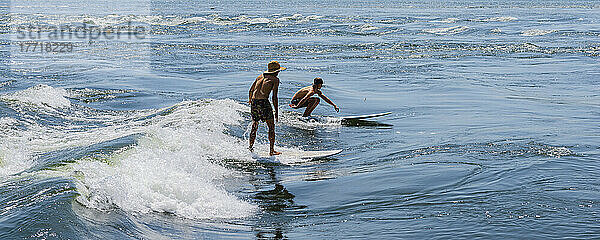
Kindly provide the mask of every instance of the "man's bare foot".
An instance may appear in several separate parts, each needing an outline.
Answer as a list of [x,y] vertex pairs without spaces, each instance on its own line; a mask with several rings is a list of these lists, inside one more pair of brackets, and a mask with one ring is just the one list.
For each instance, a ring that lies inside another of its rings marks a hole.
[[279,155],[282,153],[280,152],[278,152],[273,150],[270,152],[270,156]]
[[255,151],[253,150],[255,149],[251,146],[247,148],[249,149],[248,150],[251,152]]

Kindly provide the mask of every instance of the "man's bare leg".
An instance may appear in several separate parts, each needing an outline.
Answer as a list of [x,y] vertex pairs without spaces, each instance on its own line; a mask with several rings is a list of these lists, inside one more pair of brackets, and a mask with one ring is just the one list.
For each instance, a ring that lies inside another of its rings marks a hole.
[[268,136],[270,144],[270,153],[269,153],[271,156],[276,155],[280,155],[281,153],[274,150],[275,134],[275,128],[274,119],[269,119],[271,120],[266,120],[266,121],[268,128]]
[[250,133],[249,142],[249,149],[252,153],[254,151],[253,146],[255,142],[256,135],[259,123],[258,121],[253,121],[252,124],[252,128]]
[[320,99],[318,98],[311,98],[307,101],[309,101],[305,111],[303,115],[303,117],[307,117],[311,115],[311,114],[318,105],[320,101]]

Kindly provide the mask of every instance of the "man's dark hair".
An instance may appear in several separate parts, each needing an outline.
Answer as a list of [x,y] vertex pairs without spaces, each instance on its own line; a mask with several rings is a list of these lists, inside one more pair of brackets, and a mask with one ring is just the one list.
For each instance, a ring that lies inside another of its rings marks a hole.
[[323,82],[322,78],[317,77],[317,78],[314,79],[314,81],[313,85],[323,84]]

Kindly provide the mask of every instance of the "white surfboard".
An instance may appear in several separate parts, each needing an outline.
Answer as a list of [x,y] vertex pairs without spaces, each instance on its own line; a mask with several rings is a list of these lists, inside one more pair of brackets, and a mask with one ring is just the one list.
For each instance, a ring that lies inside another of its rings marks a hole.
[[384,116],[391,114],[393,113],[391,112],[385,112],[383,113],[374,114],[364,115],[351,116],[341,117],[342,120],[350,121],[353,120],[359,120],[372,118]]
[[340,153],[344,150],[328,150],[326,151],[282,151],[281,150],[282,154],[274,156],[270,156],[268,152],[259,152],[253,155],[254,158],[263,159],[272,159],[270,160],[279,159],[301,159],[308,160],[329,157]]

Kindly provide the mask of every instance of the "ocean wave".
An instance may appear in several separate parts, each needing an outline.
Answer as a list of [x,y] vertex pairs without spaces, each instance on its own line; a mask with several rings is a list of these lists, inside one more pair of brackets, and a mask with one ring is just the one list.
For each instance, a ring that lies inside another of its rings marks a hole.
[[131,97],[136,91],[131,90],[127,90],[99,89],[83,88],[81,89],[69,89],[68,92],[70,96],[69,97],[73,99],[88,103],[92,102],[96,102],[105,100],[121,98],[122,97]]
[[210,21],[206,18],[202,17],[189,17],[191,18],[186,18],[180,23],[185,24],[193,24],[198,23]]
[[213,14],[202,16],[178,16],[156,15],[121,15],[113,14],[102,16],[80,15],[72,15],[68,16],[58,15],[45,15],[37,14],[33,15],[23,14],[10,14],[10,18],[9,25],[14,27],[19,26],[28,26],[33,24],[37,27],[45,27],[48,25],[57,27],[67,25],[77,25],[85,24],[102,27],[118,26],[130,23],[134,25],[169,26],[180,26],[202,24],[210,24],[223,26],[245,24],[251,25],[275,23],[305,23],[323,18],[323,16],[317,15],[311,15],[305,16],[301,14],[294,14],[286,16],[279,15],[265,16],[252,16],[248,15],[228,16]]
[[[30,123],[35,122],[34,116],[30,115],[30,118],[22,122],[14,117],[4,117],[0,118],[0,150],[0,177],[3,177],[19,173],[30,168],[35,164],[36,156],[37,143],[35,139],[40,139],[47,138],[45,129]],[[32,106],[35,108],[43,108],[52,110],[55,108],[63,108],[71,104],[65,97],[66,93],[63,89],[55,88],[45,85],[38,85],[30,88],[12,93],[0,95],[0,101],[9,102],[6,106],[9,107],[16,105],[21,105]],[[28,111],[16,108],[16,112],[21,112],[25,114]],[[21,129],[22,125],[27,125],[28,132]]]
[[459,18],[446,18],[444,19],[438,20],[434,20],[428,22],[437,23],[454,23],[460,20]]
[[290,16],[282,16],[275,19],[275,20],[279,22],[290,21],[296,20],[297,21],[304,19],[303,15],[301,14],[294,14]]
[[524,36],[541,36],[556,32],[558,31],[556,30],[549,30],[533,29],[529,29],[531,30],[526,30],[521,32],[521,35]]
[[518,19],[516,17],[506,16],[501,16],[499,17],[483,18],[477,19],[473,19],[470,21],[481,22],[505,22],[514,21]]
[[452,27],[444,28],[439,28],[425,29],[421,31],[425,32],[438,35],[450,35],[459,33],[467,31],[469,28],[470,27],[462,26],[456,26]]
[[1,118],[0,119],[0,126],[2,126],[2,128],[5,128],[12,125],[16,124],[17,122],[14,118],[8,117],[3,117]]
[[356,27],[357,29],[358,30],[362,32],[372,31],[380,29],[381,28],[368,24],[364,24]]
[[261,17],[257,18],[248,18],[243,21],[249,24],[266,24],[271,22],[271,20],[267,18]]
[[[160,110],[124,111],[120,112],[92,110],[78,105],[54,104],[47,104],[53,101],[20,101],[29,100],[29,96],[18,100],[11,100],[14,95],[20,97],[36,86],[7,96],[0,96],[0,101],[8,101],[7,107],[11,108],[13,111],[21,113],[16,118],[18,129],[9,129],[10,131],[0,132],[0,138],[27,146],[30,152],[35,155],[57,150],[94,144],[141,132],[149,120],[148,118]],[[47,86],[46,99],[59,99],[59,103],[63,100],[66,90],[61,88],[55,88]]]
[[[55,170],[70,178],[74,176],[79,194],[77,201],[90,208],[105,210],[117,208],[130,212],[148,213],[152,212],[169,213],[186,218],[240,218],[252,215],[257,209],[255,205],[238,197],[221,187],[221,180],[241,176],[237,171],[226,168],[220,162],[227,159],[254,162],[246,147],[247,141],[225,133],[230,125],[239,125],[245,118],[241,115],[248,111],[247,107],[232,100],[211,100],[185,101],[170,107],[150,110],[122,111],[105,111],[90,109],[70,103],[67,98],[72,93],[75,97],[96,94],[104,95],[124,92],[107,90],[107,94],[89,89],[67,90],[44,85],[39,85],[14,93],[1,96],[0,100],[18,101],[7,106],[24,113],[17,118],[0,118],[0,125],[6,130],[18,125],[16,131],[3,131],[0,136],[0,178],[21,172],[34,166],[45,166],[45,161],[39,157],[48,152],[88,146],[134,135],[140,136],[134,145],[127,145],[112,153],[102,154],[91,152],[83,158],[65,162],[66,166]],[[45,124],[43,118],[64,119],[61,125]],[[268,145],[259,140],[256,149],[267,149]]]
[[72,103],[66,98],[68,95],[67,91],[61,88],[54,88],[44,84],[40,84],[22,91],[17,92],[10,94],[0,95],[0,100],[10,100],[19,101],[25,103],[33,104],[41,106],[49,106],[55,108],[60,108],[69,107]]
[[24,146],[20,143],[17,144],[13,143],[0,143],[0,179],[7,176],[18,173],[30,168],[34,165],[35,161],[26,146]]
[[[38,155],[48,152],[71,147],[87,145],[124,136],[126,133],[110,127],[93,129],[89,129],[89,125],[94,125],[93,122],[101,122],[108,123],[117,119],[121,119],[129,114],[109,117],[105,115],[96,117],[91,116],[87,118],[89,111],[74,111],[68,98],[69,94],[67,90],[40,84],[17,92],[0,95],[0,101],[8,102],[5,106],[20,114],[13,117],[3,117],[0,121],[0,127],[4,130],[0,132],[0,150],[2,157],[0,168],[4,175],[14,174],[32,167]],[[87,122],[83,125],[71,124],[75,122]],[[61,121],[65,124],[56,124]]]
[[15,131],[14,126],[18,125],[18,121],[16,119],[9,117],[2,117],[0,120],[0,129],[2,129],[0,137],[0,161],[0,178],[21,172],[31,167],[34,163],[34,159],[25,142],[19,141],[13,141],[12,137]]
[[255,206],[234,196],[218,186],[215,182],[228,177],[235,177],[237,173],[214,162],[216,160],[237,159],[253,161],[247,151],[245,142],[224,132],[227,124],[239,124],[243,119],[238,110],[244,106],[229,100],[200,103],[191,101],[176,105],[171,113],[160,117],[144,131],[145,136],[133,147],[106,157],[100,161],[93,159],[83,159],[73,166],[74,171],[82,173],[77,185],[82,194],[76,199],[87,207],[105,210],[115,207],[128,211],[145,213],[154,212],[165,212],[188,218],[236,218],[249,216],[256,210]]

